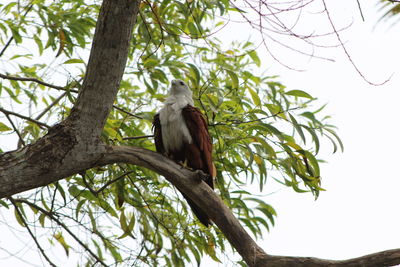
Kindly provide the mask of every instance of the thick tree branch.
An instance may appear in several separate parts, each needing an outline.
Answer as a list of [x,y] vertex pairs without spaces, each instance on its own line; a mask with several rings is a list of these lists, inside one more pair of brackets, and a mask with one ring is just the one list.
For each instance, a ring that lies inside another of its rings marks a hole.
[[[201,179],[198,173],[186,169],[160,154],[146,149],[134,147],[116,147],[106,146],[102,149],[96,149],[96,151],[106,151],[99,156],[85,151],[81,151],[85,156],[93,159],[86,161],[86,166],[80,165],[81,170],[112,163],[128,163],[148,168],[164,176],[181,191],[192,197],[196,204],[205,209],[212,220],[221,230],[233,246],[238,251],[249,266],[275,266],[279,267],[286,266],[362,266],[370,267],[381,266],[392,266],[400,263],[400,249],[380,252],[358,258],[342,261],[325,260],[309,257],[292,257],[268,255],[256,244],[221,200]],[[14,184],[21,185],[28,180],[27,174],[36,182],[36,187],[55,181],[77,172],[78,162],[71,158],[62,165],[58,177],[53,173],[37,173],[36,168],[25,169],[7,180],[2,175],[8,173],[8,169],[1,169],[2,161],[14,162],[20,160],[23,154],[30,154],[24,149],[20,151],[3,155],[0,159],[0,197],[24,191],[17,186],[9,186]],[[41,150],[29,156],[41,158]],[[12,191],[4,191],[3,188],[12,188]],[[66,147],[64,145],[60,145],[58,149]],[[51,147],[57,144],[47,144]],[[56,143],[58,139],[53,137]]]
[[98,163],[100,165],[108,164],[118,162],[128,163],[145,167],[154,171],[162,175],[184,193],[193,198],[192,200],[203,209],[208,211],[209,216],[225,235],[230,242],[238,251],[243,257],[246,262],[251,266],[255,266],[259,255],[264,255],[265,253],[254,241],[245,230],[227,207],[218,196],[214,193],[212,189],[204,183],[198,173],[189,171],[160,154],[155,152],[140,148],[134,147],[116,147],[107,147],[106,153]]
[[[48,130],[48,134],[33,144],[13,152],[6,153],[0,156],[0,180],[5,186],[0,188],[0,197],[7,196],[51,183],[89,168],[94,165],[103,152],[104,146],[100,145],[99,139],[102,129],[116,96],[126,63],[133,26],[137,16],[140,1],[128,0],[104,0],[100,10],[86,75],[76,103],[69,117],[64,121]],[[16,116],[21,115],[0,109],[0,110]],[[39,125],[48,126],[36,121]]]
[[82,88],[79,93],[77,101],[72,110],[69,119],[79,130],[82,138],[86,138],[91,142],[98,139],[111,109],[119,88],[120,83],[126,64],[132,31],[137,15],[140,1],[126,0],[113,1],[111,0],[104,0],[98,18],[89,60]]
[[329,266],[362,266],[366,267],[385,266],[392,266],[400,263],[400,249],[390,250],[376,253],[353,259],[340,261],[328,260],[309,257],[298,257],[276,256],[266,254],[255,242],[240,224],[239,222],[218,196],[201,179],[198,173],[190,171],[184,168],[158,153],[141,148],[133,147],[117,147],[107,147],[106,152],[102,158],[98,163],[100,165],[118,162],[128,163],[148,168],[162,175],[186,195],[190,196],[197,205],[206,210],[209,216],[239,253],[249,266],[262,266],[275,267],[290,266],[297,267],[302,266],[306,267]]
[[400,249],[394,249],[392,250],[388,250],[371,254],[356,258],[345,260],[330,260],[322,259],[311,257],[294,257],[278,256],[264,255],[260,261],[264,264],[258,266],[279,267],[283,266],[288,267],[318,267],[322,266],[343,267],[378,267],[376,266],[382,267],[397,266],[400,262]]

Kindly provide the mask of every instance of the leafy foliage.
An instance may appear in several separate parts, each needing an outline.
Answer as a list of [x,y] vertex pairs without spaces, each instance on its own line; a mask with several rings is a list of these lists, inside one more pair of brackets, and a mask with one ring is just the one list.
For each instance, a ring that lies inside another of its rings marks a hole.
[[[379,6],[379,10],[383,13],[380,20],[387,20],[393,18],[398,18],[398,14],[400,13],[400,3],[395,3],[395,1],[384,0],[380,0],[378,6]],[[397,19],[395,22],[398,21]]]
[[[322,189],[318,154],[322,136],[332,141],[335,151],[343,146],[328,118],[320,116],[323,107],[316,106],[316,99],[305,91],[287,89],[276,77],[263,75],[259,70],[262,60],[251,42],[232,43],[228,50],[214,34],[226,23],[222,18],[230,12],[241,12],[230,6],[230,1],[164,1],[142,1],[126,70],[115,105],[106,123],[102,136],[104,142],[120,145],[138,146],[154,150],[153,141],[150,137],[152,117],[167,94],[169,80],[174,78],[185,79],[193,90],[196,104],[206,113],[214,146],[214,158],[218,172],[216,190],[242,223],[258,238],[274,224],[275,210],[266,202],[266,198],[251,196],[254,191],[264,192],[266,184],[276,181],[298,192],[310,192],[317,197]],[[161,177],[144,168],[128,165],[112,165],[86,171],[54,184],[16,196],[13,203],[17,222],[23,227],[42,227],[52,245],[60,244],[68,257],[72,253],[85,253],[85,258],[78,265],[89,266],[104,261],[108,265],[144,265],[185,266],[189,262],[200,262],[203,255],[208,255],[217,262],[226,245],[223,235],[216,227],[207,229],[194,220],[186,204],[174,188]],[[0,135],[14,135],[19,140],[18,146],[23,146],[38,139],[46,133],[46,125],[54,124],[67,116],[73,105],[83,77],[90,43],[99,7],[97,1],[82,0],[36,1],[12,1],[0,5],[1,74],[9,75],[1,82],[0,93],[2,98],[8,98],[9,102],[2,101],[1,106],[4,116],[0,118]],[[29,80],[21,81],[12,77],[27,77],[59,85],[51,87]],[[11,208],[11,202],[2,201],[3,208]],[[11,109],[21,111],[16,114],[6,113]]]

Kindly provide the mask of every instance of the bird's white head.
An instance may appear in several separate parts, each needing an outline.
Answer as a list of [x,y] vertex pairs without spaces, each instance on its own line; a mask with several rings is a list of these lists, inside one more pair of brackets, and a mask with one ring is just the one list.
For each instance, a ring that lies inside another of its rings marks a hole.
[[187,97],[192,98],[192,92],[184,81],[177,79],[176,80],[172,80],[171,83],[170,95],[177,96],[183,96]]

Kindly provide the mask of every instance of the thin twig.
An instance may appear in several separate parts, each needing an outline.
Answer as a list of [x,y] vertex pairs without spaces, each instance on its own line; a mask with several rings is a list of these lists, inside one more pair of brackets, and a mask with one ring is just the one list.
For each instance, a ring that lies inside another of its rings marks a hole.
[[56,267],[56,266],[48,257],[41,246],[37,239],[34,235],[24,218],[16,203],[12,197],[9,198],[9,199],[13,205],[16,210],[16,211],[20,218],[23,222],[30,236],[31,236],[40,252],[46,260],[51,266]]
[[128,137],[124,137],[123,140],[134,140],[148,138],[154,137],[154,135],[145,135],[143,136],[138,136]]
[[[12,41],[14,38],[15,37],[11,36],[4,47],[3,48],[1,52],[0,53],[0,58],[3,55],[6,50],[10,45]],[[32,8],[33,6],[33,4],[31,4],[35,1],[32,0],[29,4],[27,9],[23,15],[22,15],[21,19],[25,18],[25,17]],[[20,26],[20,22],[19,25],[17,26]]]
[[109,266],[101,260],[87,245],[82,242],[80,238],[75,235],[72,231],[51,212],[49,212],[39,206],[24,199],[14,199],[14,201],[18,202],[25,203],[38,210],[47,216],[52,220],[56,222],[59,225],[78,243],[87,251],[88,251],[91,256],[104,267],[105,267]]
[[390,80],[393,75],[393,74],[383,82],[377,83],[372,82],[367,79],[358,67],[353,60],[343,42],[335,26],[328,10],[327,7],[325,0],[322,0],[323,5],[324,7],[324,11],[326,14],[329,22],[335,34],[337,39],[341,46],[345,54],[350,62],[354,68],[364,81],[371,85],[377,86],[382,85],[386,83]]
[[38,120],[43,116],[53,107],[68,93],[66,92],[63,93],[56,99],[44,110],[34,119],[37,120]]
[[217,122],[212,124],[208,124],[208,126],[212,126],[227,125],[237,125],[250,123],[260,121],[278,116],[279,114],[283,114],[290,111],[299,109],[302,107],[294,107],[292,108],[288,108],[290,109],[280,111],[271,115],[260,118],[247,121],[233,120],[227,120],[224,122]]
[[84,183],[86,187],[87,188],[88,188],[91,193],[97,197],[97,193],[96,192],[89,184],[86,179],[86,174],[87,173],[83,172],[79,174],[82,176],[82,180]]
[[95,191],[96,193],[97,194],[101,192],[106,188],[113,183],[117,181],[134,172],[135,171],[130,171],[126,172],[114,179],[106,183],[99,189]]
[[134,117],[139,119],[143,119],[143,117],[141,117],[132,113],[121,108],[115,105],[113,105],[113,109],[114,108],[122,112]]
[[134,172],[135,171],[130,171],[126,172],[116,178],[109,181],[103,185],[100,189],[96,190],[95,190],[91,187],[86,179],[86,175],[83,173],[81,174],[83,181],[85,185],[89,190],[91,193],[97,197],[99,193],[100,193],[105,190],[108,186],[123,178],[128,175]]
[[47,87],[63,91],[69,91],[74,93],[78,93],[78,90],[70,89],[64,87],[53,85],[35,78],[19,77],[0,74],[0,78],[17,81],[28,81],[37,83]]
[[5,113],[5,115],[10,123],[12,127],[17,134],[23,146],[26,146],[26,143],[25,143],[21,134],[17,128],[14,124],[10,117],[8,113]]
[[128,175],[128,179],[130,180],[132,185],[143,200],[147,206],[152,216],[158,224],[160,224],[166,231],[175,242],[180,240],[179,239],[179,238],[175,236],[173,232],[171,232],[170,227],[167,227],[158,217],[152,209],[150,204],[141,192],[140,189],[135,183],[132,178]]
[[361,17],[363,21],[364,23],[365,21],[364,16],[362,10],[361,5],[359,1],[360,0],[357,0],[358,7],[360,12]]
[[23,115],[10,111],[4,109],[0,107],[0,112],[4,112],[2,113],[7,114],[15,116],[32,122],[40,126],[44,127],[48,129],[52,127],[48,125],[39,121]]

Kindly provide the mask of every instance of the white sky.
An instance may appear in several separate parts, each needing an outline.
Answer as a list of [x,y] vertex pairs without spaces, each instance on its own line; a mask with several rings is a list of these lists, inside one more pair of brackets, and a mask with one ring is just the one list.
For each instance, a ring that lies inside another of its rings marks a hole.
[[[328,103],[327,113],[333,115],[332,122],[339,127],[339,134],[345,144],[345,152],[332,155],[330,143],[326,142],[327,149],[321,157],[329,162],[322,165],[323,186],[326,190],[315,202],[311,194],[298,194],[287,188],[270,195],[267,200],[278,212],[276,224],[259,244],[268,253],[277,255],[300,256],[310,256],[331,259],[344,259],[392,248],[400,248],[400,214],[398,208],[400,201],[400,175],[397,169],[400,147],[398,120],[398,107],[400,96],[400,76],[399,72],[400,52],[400,23],[392,29],[388,29],[388,24],[383,24],[372,30],[377,20],[375,1],[360,0],[366,21],[362,23],[357,6],[356,0],[329,0],[327,4],[333,18],[339,28],[353,21],[353,25],[341,34],[352,58],[367,78],[374,82],[382,82],[394,73],[390,81],[382,86],[372,86],[361,79],[340,48],[324,49],[322,55],[334,58],[336,63],[317,60],[303,61],[299,64],[292,55],[285,58],[284,52],[279,52],[283,62],[307,70],[303,72],[298,72],[284,68],[269,58],[261,56],[262,60],[268,68],[268,75],[281,75],[279,80],[291,89],[303,89],[319,99],[321,104]],[[201,266],[230,266],[207,261]],[[4,260],[0,259],[0,265],[5,266],[11,264],[10,259]],[[18,266],[31,266],[18,262]],[[0,246],[4,245],[0,238]]]
[[[392,79],[383,86],[371,86],[362,80],[353,68],[340,49],[329,51],[337,61],[335,64],[316,61],[306,67],[308,71],[304,73],[282,70],[281,75],[282,79],[288,87],[304,88],[322,101],[329,103],[328,110],[333,116],[332,122],[339,127],[339,133],[345,145],[345,153],[324,157],[329,163],[322,165],[323,187],[328,190],[322,193],[319,199],[315,202],[310,195],[302,195],[286,190],[271,197],[271,202],[278,212],[278,219],[270,234],[265,235],[264,249],[272,254],[312,256],[334,259],[344,259],[387,249],[400,248],[400,214],[398,210],[400,199],[400,175],[398,171],[400,142],[398,137],[399,133],[399,119],[400,80],[399,71],[400,25],[388,31],[384,24],[373,30],[376,17],[375,1],[361,1],[366,22],[362,22],[355,4],[344,11],[342,7],[356,1],[328,1],[334,20],[342,23],[354,17],[354,25],[348,30],[343,35],[352,58],[368,79],[377,82],[384,81],[394,72]],[[338,9],[332,8],[334,3]]]
[[[309,256],[330,259],[347,259],[388,249],[400,248],[400,215],[399,211],[400,195],[400,175],[398,169],[400,144],[399,135],[400,63],[400,22],[394,28],[389,28],[390,23],[382,24],[374,28],[378,19],[376,1],[360,1],[365,19],[362,21],[356,1],[340,0],[327,0],[327,6],[337,27],[344,27],[353,22],[350,28],[340,34],[353,60],[368,80],[377,83],[383,82],[393,74],[389,82],[381,86],[373,86],[364,81],[352,66],[341,48],[327,48],[320,55],[335,59],[335,63],[313,59],[296,61],[296,56],[277,50],[277,54],[284,63],[307,71],[299,72],[282,67],[265,54],[262,60],[267,67],[267,75],[280,75],[279,80],[290,89],[303,89],[318,98],[321,104],[328,103],[326,114],[332,115],[331,122],[339,128],[338,133],[344,143],[345,149],[344,153],[331,154],[331,146],[328,142],[322,143],[328,148],[319,156],[328,162],[321,167],[322,179],[322,187],[326,189],[315,202],[311,194],[298,194],[289,188],[281,190],[267,197],[266,201],[274,207],[278,214],[275,227],[265,233],[263,241],[257,241],[268,254],[294,256]],[[319,21],[310,22],[304,29],[312,29],[313,25],[327,23],[322,16]],[[201,266],[228,266],[230,265],[207,262]]]
[[[260,243],[267,253],[279,255],[304,256],[311,256],[332,259],[344,259],[354,257],[387,249],[400,248],[400,215],[398,208],[400,201],[400,175],[397,168],[399,160],[398,152],[400,148],[398,118],[400,91],[400,78],[399,74],[400,50],[400,24],[388,31],[388,24],[382,24],[373,30],[377,19],[375,1],[360,1],[366,21],[362,21],[355,1],[327,1],[328,8],[338,28],[343,27],[353,20],[353,25],[341,35],[344,40],[353,60],[370,81],[380,83],[394,73],[390,81],[382,86],[372,86],[362,80],[340,48],[325,50],[324,55],[336,59],[335,63],[317,60],[299,66],[307,72],[298,72],[286,69],[275,63],[267,72],[271,74],[279,74],[283,83],[290,89],[303,89],[319,99],[322,103],[328,103],[327,112],[333,116],[332,122],[339,127],[339,134],[345,144],[345,152],[336,154],[324,153],[322,157],[329,162],[322,165],[322,187],[328,190],[322,193],[318,200],[314,201],[311,194],[298,194],[288,188],[271,195],[267,200],[278,212],[276,226],[264,236],[264,241]],[[296,63],[287,58],[284,63]]]

